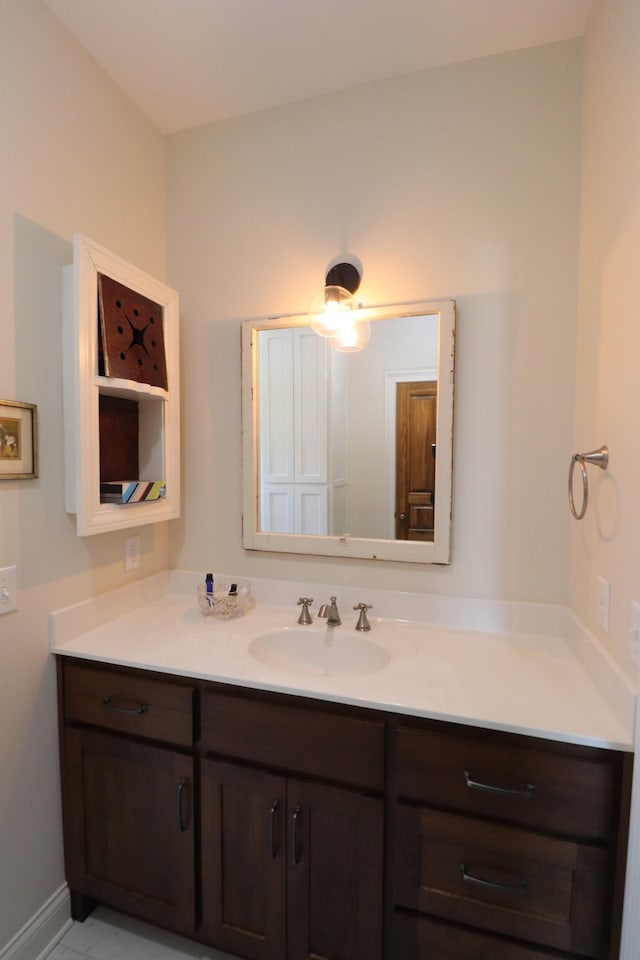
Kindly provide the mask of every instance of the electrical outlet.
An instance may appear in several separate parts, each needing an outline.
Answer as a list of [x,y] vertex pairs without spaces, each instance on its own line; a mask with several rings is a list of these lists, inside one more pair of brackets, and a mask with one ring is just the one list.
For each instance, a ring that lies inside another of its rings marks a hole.
[[17,582],[17,568],[15,565],[0,569],[0,615],[15,611],[18,609]]
[[140,568],[141,562],[141,555],[140,557],[141,547],[140,536],[133,536],[125,538],[124,568],[126,572],[131,572]]
[[638,666],[640,666],[640,603],[636,602],[632,602],[631,607],[630,640],[630,653],[632,661]]
[[597,582],[597,622],[599,627],[607,634],[609,634],[610,624],[610,583],[602,577],[598,577]]

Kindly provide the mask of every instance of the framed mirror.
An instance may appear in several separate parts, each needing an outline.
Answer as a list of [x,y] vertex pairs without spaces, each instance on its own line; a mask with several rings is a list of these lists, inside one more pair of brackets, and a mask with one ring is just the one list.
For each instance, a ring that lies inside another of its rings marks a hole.
[[243,546],[248,549],[325,556],[446,564],[450,561],[455,321],[455,301],[432,301],[358,309],[358,317],[370,321],[370,342],[359,352],[341,353],[311,329],[307,315],[246,322],[242,324],[243,519]]

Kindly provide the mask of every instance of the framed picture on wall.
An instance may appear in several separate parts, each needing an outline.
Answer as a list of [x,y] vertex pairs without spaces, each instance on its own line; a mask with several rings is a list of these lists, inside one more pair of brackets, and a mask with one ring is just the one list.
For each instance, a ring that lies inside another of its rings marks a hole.
[[0,480],[38,478],[37,448],[37,405],[8,400],[0,400]]

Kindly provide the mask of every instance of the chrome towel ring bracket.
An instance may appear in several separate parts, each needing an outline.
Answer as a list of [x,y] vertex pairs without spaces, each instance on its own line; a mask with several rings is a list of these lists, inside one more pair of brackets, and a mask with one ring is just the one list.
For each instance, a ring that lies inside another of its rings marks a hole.
[[[581,520],[585,515],[588,504],[589,490],[586,464],[594,464],[604,471],[607,467],[609,460],[609,450],[604,444],[599,449],[585,453],[577,453],[572,456],[569,471],[568,486],[569,504],[572,515],[577,520]],[[573,493],[573,475],[576,462],[580,465],[582,479],[583,497],[581,509],[577,511],[575,505]]]

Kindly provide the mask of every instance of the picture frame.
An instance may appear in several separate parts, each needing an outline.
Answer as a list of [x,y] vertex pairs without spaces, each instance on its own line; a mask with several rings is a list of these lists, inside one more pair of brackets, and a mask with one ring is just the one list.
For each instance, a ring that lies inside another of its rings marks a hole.
[[37,411],[37,405],[9,400],[0,400],[0,480],[33,479],[38,477]]

